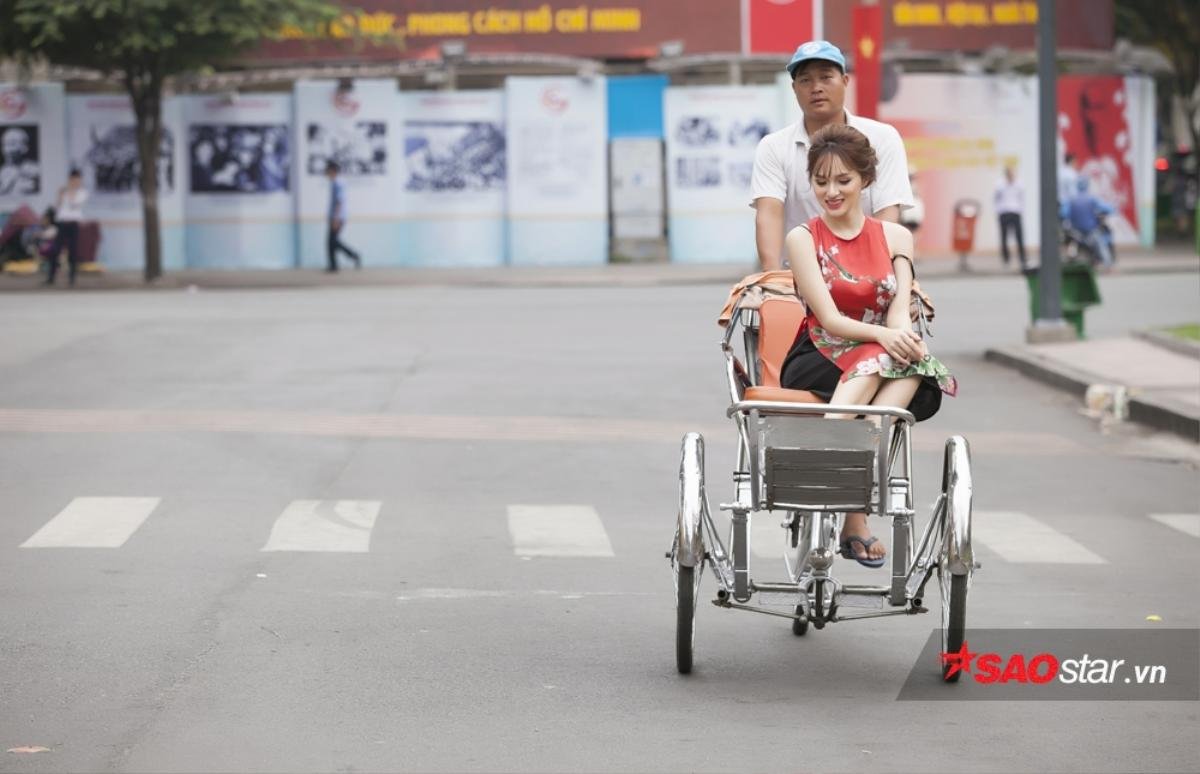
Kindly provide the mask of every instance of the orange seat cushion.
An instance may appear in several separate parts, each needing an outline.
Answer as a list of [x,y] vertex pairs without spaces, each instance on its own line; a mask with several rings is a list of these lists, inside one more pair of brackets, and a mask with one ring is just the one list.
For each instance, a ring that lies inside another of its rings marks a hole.
[[779,388],[783,362],[795,341],[806,313],[805,306],[796,298],[781,297],[765,299],[760,308],[760,329],[758,347],[761,381],[764,387]]
[[746,388],[744,394],[744,401],[765,401],[822,404],[826,402],[810,391],[789,389],[778,387],[768,387],[753,386]]

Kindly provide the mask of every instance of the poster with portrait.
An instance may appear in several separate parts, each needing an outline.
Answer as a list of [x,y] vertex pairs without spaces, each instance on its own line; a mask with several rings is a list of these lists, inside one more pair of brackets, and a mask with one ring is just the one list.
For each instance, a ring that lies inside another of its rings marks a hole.
[[666,146],[670,260],[681,262],[732,262],[755,259],[754,223],[753,210],[748,207],[755,150],[762,137],[781,126],[778,95],[774,86],[668,87],[664,97],[664,128]]
[[301,266],[317,267],[326,265],[326,240],[331,188],[326,169],[334,163],[344,192],[346,220],[342,233],[343,241],[364,256],[366,265],[401,265],[409,252],[400,235],[402,208],[398,203],[399,179],[399,98],[395,82],[389,79],[299,80],[295,85],[295,145],[299,162],[297,180]]
[[416,92],[401,95],[403,152],[401,203],[404,213],[406,242],[412,247],[414,263],[421,265],[472,266],[503,265],[505,258],[505,203],[508,169],[508,154],[502,91]]
[[608,261],[607,91],[605,78],[535,77],[512,77],[506,81],[505,94],[507,126],[509,261],[514,264],[598,264]]
[[[99,248],[99,261],[108,269],[141,269],[144,264],[143,208],[140,187],[141,166],[137,143],[135,118],[127,96],[112,94],[67,96],[68,151],[71,166],[81,171],[84,187],[90,192],[84,215],[100,222],[102,237]],[[158,199],[163,266],[168,270],[185,267],[183,235],[183,194],[180,173],[186,154],[179,141],[182,131],[181,102],[170,97],[163,103],[163,129],[157,161]]]
[[65,183],[68,170],[66,160],[65,97],[62,85],[45,83],[24,85],[0,83],[0,210],[12,211],[24,205],[39,213],[54,203],[58,191]]
[[182,97],[185,128],[181,138],[186,148],[186,180],[185,197],[187,261],[190,268],[289,268],[294,266],[296,257],[293,137],[291,94],[250,94],[246,95],[199,95]]

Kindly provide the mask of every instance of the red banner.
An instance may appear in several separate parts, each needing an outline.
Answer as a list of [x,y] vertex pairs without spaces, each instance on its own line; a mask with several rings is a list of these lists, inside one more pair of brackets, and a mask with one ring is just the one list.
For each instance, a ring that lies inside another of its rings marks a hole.
[[1075,154],[1080,173],[1090,181],[1092,194],[1115,207],[1134,229],[1138,228],[1137,210],[1134,193],[1132,166],[1132,134],[1126,118],[1126,91],[1123,77],[1117,76],[1094,76],[1066,75],[1059,77],[1057,92],[1059,116],[1058,123],[1066,151]]
[[792,54],[799,45],[813,38],[813,3],[823,0],[748,0],[749,53],[775,53]]
[[854,6],[852,13],[853,71],[856,84],[856,114],[869,118],[877,118],[881,87],[881,57],[883,44],[881,7],[877,4]]

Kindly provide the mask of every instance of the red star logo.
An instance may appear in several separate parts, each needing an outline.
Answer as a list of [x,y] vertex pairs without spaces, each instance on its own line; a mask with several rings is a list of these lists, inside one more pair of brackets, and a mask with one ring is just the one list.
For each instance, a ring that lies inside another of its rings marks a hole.
[[970,666],[971,660],[979,654],[969,651],[968,642],[964,640],[963,644],[957,652],[941,653],[941,662],[949,667],[945,675],[946,679],[960,671],[967,673],[971,671]]

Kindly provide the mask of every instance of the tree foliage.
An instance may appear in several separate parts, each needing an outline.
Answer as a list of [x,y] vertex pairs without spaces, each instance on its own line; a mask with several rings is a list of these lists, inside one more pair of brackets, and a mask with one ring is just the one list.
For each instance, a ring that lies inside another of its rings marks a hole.
[[1200,117],[1200,0],[1115,0],[1115,25],[1117,38],[1128,38],[1132,43],[1155,47],[1168,59],[1174,68],[1173,80],[1176,93],[1182,100],[1188,115],[1193,149],[1200,153],[1200,130],[1196,125]]
[[156,163],[162,135],[161,106],[165,80],[171,76],[205,70],[228,62],[265,39],[276,38],[286,29],[317,32],[346,13],[340,5],[323,0],[0,0],[0,56],[28,63],[41,61],[96,70],[114,77],[122,83],[131,100],[136,119],[141,172],[140,181],[143,209],[147,281],[161,274]]

